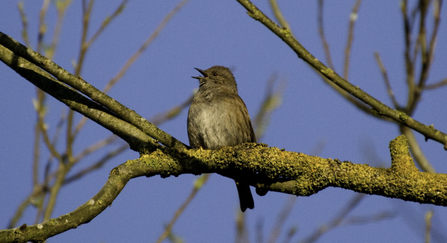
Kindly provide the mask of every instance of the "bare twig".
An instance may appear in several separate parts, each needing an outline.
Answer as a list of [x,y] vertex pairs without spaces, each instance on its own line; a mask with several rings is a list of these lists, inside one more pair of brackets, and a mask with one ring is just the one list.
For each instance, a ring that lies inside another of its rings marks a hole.
[[441,143],[447,151],[447,134],[435,129],[431,126],[424,125],[401,111],[396,110],[389,107],[362,90],[357,86],[353,85],[346,80],[340,77],[334,70],[330,69],[322,63],[304,48],[288,31],[283,29],[277,25],[263,13],[249,0],[237,0],[243,7],[247,9],[249,16],[260,22],[264,25],[280,38],[296,53],[298,57],[302,59],[319,72],[323,76],[347,92],[372,108],[372,111],[375,115],[387,117],[398,123],[409,127],[429,138]]
[[425,217],[425,221],[426,225],[425,230],[425,243],[430,243],[431,241],[431,232],[432,224],[433,210],[429,210],[426,214]]
[[198,178],[195,183],[194,187],[191,192],[187,199],[185,201],[175,213],[174,216],[168,224],[165,229],[165,230],[156,242],[159,243],[163,242],[164,239],[171,233],[173,225],[174,225],[177,220],[195,197],[200,190],[207,181],[209,178],[210,174],[205,174]]
[[436,83],[429,85],[424,86],[425,91],[426,90],[430,90],[439,88],[444,86],[447,85],[447,78],[445,79],[444,79]]
[[401,108],[396,99],[389,80],[386,68],[385,68],[378,52],[375,52],[374,54],[378,65],[382,74],[382,76],[386,85],[387,89],[387,92],[393,104],[394,108],[399,110]]
[[47,132],[46,125],[41,122],[36,123],[40,126],[40,129],[44,142],[53,157],[54,156],[60,163],[63,160],[61,155],[57,150],[54,145],[50,140]]
[[318,27],[319,31],[320,39],[322,43],[324,51],[326,57],[326,61],[329,67],[330,68],[334,70],[335,70],[334,65],[333,66],[330,50],[330,48],[325,35],[324,26],[324,13],[323,9],[324,5],[324,0],[319,0],[318,3],[318,18],[317,16],[318,23]]
[[91,172],[95,171],[100,168],[106,163],[115,157],[128,149],[129,147],[126,143],[118,148],[109,152],[95,163],[89,166],[69,177],[65,179],[63,184],[65,185],[77,180],[83,177]]
[[301,242],[309,243],[317,241],[320,236],[321,236],[328,231],[329,231],[335,228],[341,224],[341,223],[347,216],[361,201],[364,198],[365,194],[356,194],[355,196],[351,198],[351,200],[347,203],[346,204],[334,219],[328,223],[324,225],[322,225],[312,234]]
[[[18,207],[10,220],[9,224],[8,224],[7,228],[15,228],[18,222],[21,218],[22,217],[24,212],[28,207],[31,203],[33,199],[34,196],[35,198],[35,194],[36,193],[32,192],[27,198],[22,201]],[[32,191],[36,191],[36,187],[34,187]]]
[[39,14],[39,22],[38,24],[39,28],[38,37],[37,52],[42,53],[43,47],[43,39],[46,32],[47,31],[45,21],[44,19],[50,3],[50,0],[44,0],[42,7]]
[[[335,68],[332,61],[329,44],[325,35],[324,26],[324,0],[318,0],[318,11],[317,19],[320,38],[324,49],[325,57],[327,64],[330,69],[335,70]],[[319,73],[323,80],[342,96],[362,111],[367,114],[372,115],[371,109],[357,99],[353,97],[347,92],[329,80],[320,73]],[[352,32],[354,25],[352,23]],[[352,13],[351,16],[352,19]],[[349,34],[348,37],[349,40]]]
[[[412,114],[417,106],[425,86],[428,79],[430,69],[434,59],[434,55],[436,47],[436,42],[439,28],[440,24],[440,16],[441,12],[442,0],[435,1],[420,1],[425,3],[421,4],[420,29],[420,34],[418,40],[420,40],[422,45],[421,53],[422,57],[422,66],[421,71],[419,77],[417,88],[415,91],[414,98],[412,99],[413,103],[411,103],[408,109],[408,114]],[[427,48],[426,31],[426,27],[425,29],[428,8],[430,3],[433,3],[434,13],[434,21],[432,33]]]
[[[132,56],[125,64],[117,74],[117,75],[110,80],[109,81],[103,90],[104,93],[108,93],[113,86],[120,80],[131,66],[152,42],[160,33],[169,21],[189,0],[183,0],[178,3],[170,13],[168,13],[156,29],[146,40],[142,45]],[[114,18],[120,14],[127,0],[124,0],[112,15],[112,16],[104,21],[100,28],[95,34],[89,41],[82,45],[83,48],[88,48],[97,37]],[[77,125],[75,129],[74,134],[76,134],[80,131],[87,121],[87,120],[84,116]]]
[[107,93],[111,88],[113,86],[121,79],[130,67],[146,49],[152,42],[152,41],[156,39],[160,33],[164,28],[171,18],[190,0],[182,0],[165,16],[161,23],[157,26],[156,30],[152,33],[140,47],[125,64],[117,74],[117,75],[110,80],[107,84],[103,91],[105,93]]
[[[244,243],[249,242],[249,237],[247,229],[246,220],[246,216],[244,212],[238,211],[236,218],[235,227],[236,225],[236,237],[235,242],[238,243]],[[259,241],[257,242],[261,242],[263,241]]]
[[355,225],[366,224],[383,221],[383,220],[392,218],[396,216],[397,214],[393,212],[387,211],[383,211],[385,212],[380,212],[372,215],[362,216],[353,216],[348,218],[341,223],[340,226],[344,226]]
[[411,49],[412,41],[411,42],[413,19],[415,18],[410,18],[408,15],[408,0],[403,0],[401,4],[401,9],[403,18],[404,28],[405,50],[404,56],[406,71],[406,76],[407,86],[409,90],[409,98],[410,96],[410,92],[412,95],[413,91],[414,87],[414,65],[413,67],[414,62],[412,58],[410,53]]
[[59,0],[57,4],[55,4],[57,8],[57,18],[53,36],[50,46],[46,51],[46,56],[50,59],[52,59],[55,53],[56,48],[59,41],[60,34],[62,29],[63,20],[65,16],[66,11],[71,3],[71,0],[63,0],[65,1],[60,1]]
[[126,4],[129,1],[127,0],[123,0],[119,6],[117,8],[112,14],[111,16],[105,18],[102,23],[100,27],[93,35],[89,40],[84,43],[84,48],[87,48],[91,46],[94,42],[101,34],[112,21],[116,19],[117,16],[122,13]]
[[277,90],[274,90],[274,86],[277,80],[277,74],[272,74],[269,78],[267,82],[265,93],[261,106],[258,111],[253,121],[253,125],[255,128],[257,140],[258,142],[262,140],[263,135],[264,135],[270,121],[270,118],[274,110],[278,109],[281,104],[282,100],[282,96],[285,89],[285,82],[283,82]]
[[273,12],[279,24],[283,27],[289,29],[293,36],[293,34],[290,25],[286,19],[284,17],[281,10],[280,10],[279,6],[277,2],[277,0],[269,0],[270,5]]
[[[320,39],[322,43],[326,59],[327,64],[331,70],[335,70],[332,60],[329,45],[326,38],[324,30],[324,0],[319,0],[318,5],[318,18],[317,16]],[[329,85],[336,91],[360,110],[367,114],[372,115],[371,109],[363,103],[358,100],[351,95],[340,87],[335,84],[322,75],[315,67],[311,67],[316,70],[319,75],[321,76],[323,81]],[[388,119],[384,119],[385,121],[389,121]]]
[[24,10],[24,2],[22,1],[21,0],[18,4],[18,8],[20,15],[22,23],[23,28],[22,31],[22,37],[24,41],[26,46],[31,47],[29,40],[28,31],[28,22],[27,17]]
[[[69,5],[71,1],[67,0],[65,1],[60,1],[60,3],[55,5],[58,7],[58,15],[55,29],[50,47],[50,48],[45,49],[45,53],[48,58],[52,59],[55,53],[58,41],[61,31],[63,20],[64,15],[65,17],[65,12]],[[54,145],[50,140],[44,119],[45,115],[44,111],[38,115],[38,120],[35,126],[38,126],[45,144],[52,156],[54,156],[58,161],[60,166],[65,162],[63,157],[56,149]],[[43,202],[39,206],[39,210],[37,214],[36,220],[39,220],[42,212],[44,211],[44,216],[43,220],[46,220],[50,218],[52,213],[60,186],[61,185],[53,185],[50,190],[50,195],[48,203],[46,208],[43,208]],[[39,19],[38,51],[42,53],[42,48],[44,44],[44,35],[46,32],[46,24],[44,23],[44,19],[48,9],[50,1],[45,1],[43,6],[40,12]],[[45,95],[42,90],[38,89],[38,97],[40,97],[37,102],[40,108],[44,106],[44,97]],[[36,170],[35,174],[39,175],[38,174],[37,169],[39,163],[33,163]],[[42,201],[45,197],[45,194],[42,195]],[[61,171],[59,166],[58,171]],[[61,180],[56,180],[57,182]]]
[[298,198],[299,197],[294,196],[290,196],[281,211],[278,215],[273,229],[267,242],[272,243],[277,242],[278,239],[281,231],[283,229],[285,222],[290,215],[293,208]]
[[115,141],[118,137],[115,135],[111,135],[106,138],[97,142],[94,144],[90,146],[89,146],[74,157],[74,163],[81,161],[84,158],[90,154],[91,154],[110,144]]
[[154,125],[158,126],[163,123],[165,122],[173,119],[179,115],[183,109],[187,108],[192,102],[194,95],[191,95],[190,97],[179,105],[176,106],[167,111],[156,115],[149,119]]
[[[102,23],[100,27],[88,41],[86,35],[85,38],[81,43],[80,52],[81,54],[84,53],[83,56],[85,56],[85,54],[88,50],[89,48],[100,35],[110,24],[120,14],[121,14],[128,0],[123,0],[121,3],[113,13],[110,17],[106,17]],[[73,136],[76,137],[77,135],[81,130],[87,121],[88,119],[85,117],[83,117],[76,126],[73,132]],[[88,13],[89,11],[86,7],[86,5],[85,0],[83,2],[83,11],[84,13]],[[80,62],[84,59],[80,60],[79,58],[78,63],[76,66],[82,65],[83,62]],[[83,27],[89,27],[84,24]],[[85,32],[87,31],[83,31],[83,33]],[[90,4],[89,7],[90,9]]]
[[358,11],[360,7],[362,0],[357,0],[355,3],[351,13],[350,18],[348,32],[348,36],[346,45],[345,50],[344,67],[343,78],[347,80],[349,80],[348,73],[349,73],[349,69],[350,55],[352,47],[352,45],[354,37],[354,29],[356,21],[358,17]]
[[403,134],[407,137],[410,149],[411,152],[415,160],[415,161],[423,171],[432,173],[436,173],[436,171],[430,163],[426,156],[424,154],[418,143],[416,138],[414,135],[413,131],[407,127],[403,126],[400,126],[400,130],[401,134]]
[[[96,102],[95,106],[101,105],[100,111],[105,112],[114,117],[134,126],[166,146],[181,150],[187,148],[187,146],[169,134],[163,131],[143,118],[134,111],[116,101],[109,96],[103,93],[81,78],[75,76],[62,68],[50,60],[31,50],[25,47],[10,37],[0,32],[0,43],[11,50],[12,50],[18,55],[23,57],[27,60],[43,69],[50,74],[55,76],[59,80],[69,85],[78,91],[88,96]],[[91,117],[97,122],[99,122],[103,125],[110,124],[107,121],[100,117]],[[10,63],[12,68],[16,68],[15,64],[9,58],[6,62]],[[107,127],[115,132],[120,132],[114,127]],[[62,102],[76,104],[69,100],[61,100]],[[84,110],[80,113],[85,112],[96,112],[91,110]],[[73,92],[73,89],[67,89],[67,92]],[[51,82],[54,80],[50,79],[45,81]],[[85,97],[79,97],[79,99],[85,99]],[[6,58],[12,57],[9,54]],[[72,157],[68,156],[69,161]],[[120,130],[121,132],[125,132],[124,130]],[[132,141],[126,141],[132,143]],[[63,85],[61,88],[64,89]]]

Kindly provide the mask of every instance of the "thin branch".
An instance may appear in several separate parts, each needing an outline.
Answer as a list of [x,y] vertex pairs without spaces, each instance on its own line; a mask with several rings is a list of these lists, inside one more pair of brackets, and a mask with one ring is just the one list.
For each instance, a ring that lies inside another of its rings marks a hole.
[[170,235],[174,224],[175,224],[177,220],[189,205],[203,186],[207,181],[210,178],[208,177],[212,174],[205,174],[197,179],[193,188],[187,199],[185,201],[175,213],[173,217],[166,227],[165,230],[155,243],[160,243],[164,241],[164,239]]
[[[416,70],[416,59],[420,50],[421,53],[421,69],[420,78],[426,74],[428,65],[427,54],[428,53],[427,49],[426,24],[426,20],[429,2],[423,0],[418,2],[415,6],[419,15],[419,29],[415,45],[414,46],[413,56],[414,60],[413,63],[413,69]],[[414,83],[410,88],[408,96],[408,100],[406,110],[406,114],[411,115],[414,113],[416,107],[419,102],[422,90],[419,88],[422,86],[416,85],[416,78],[414,78]],[[421,80],[418,81],[421,82]]]
[[[36,216],[36,223],[41,222],[40,218],[43,210],[43,206],[45,197],[45,193],[47,192],[50,181],[57,177],[57,171],[50,173],[47,169],[46,171],[43,182],[34,186],[32,191],[27,198],[22,201],[10,221],[7,228],[12,228],[16,226],[18,221],[20,220],[26,208],[31,204],[35,205],[38,209],[38,212]],[[67,185],[79,179],[93,171],[101,167],[112,158],[113,158],[118,154],[128,149],[129,146],[126,144],[108,153],[95,163],[69,177],[66,177],[62,185],[63,186]]]
[[284,17],[281,11],[277,2],[277,0],[269,0],[270,6],[273,12],[275,17],[279,24],[281,26],[285,28],[289,29],[293,36],[290,25],[286,19]]
[[[38,67],[15,54],[1,45],[0,46],[0,59],[23,77],[38,87],[73,109],[88,117],[102,126],[108,129],[126,141],[131,147],[133,149],[139,150],[149,145],[156,146],[153,140],[145,134],[139,129],[128,123],[118,118],[113,114],[96,103],[88,99],[55,79]],[[6,39],[0,33],[0,42]]]
[[[421,21],[420,25],[421,31],[419,38],[422,42],[422,66],[417,87],[419,87],[415,91],[413,102],[409,105],[408,114],[412,114],[416,108],[420,99],[425,86],[428,79],[430,69],[434,59],[434,53],[435,53],[437,37],[440,24],[440,18],[442,6],[442,0],[432,1],[427,2],[423,1],[420,1],[426,3],[421,5]],[[428,47],[427,48],[426,32],[425,27],[426,23],[425,20],[430,2],[434,4],[434,22],[433,27],[432,34],[429,41]]]
[[194,95],[192,95],[189,97],[183,102],[181,104],[174,107],[170,109],[169,110],[158,114],[149,119],[154,125],[158,126],[165,122],[173,119],[179,115],[184,109],[189,107],[189,106],[192,102]]
[[71,176],[66,178],[65,179],[63,184],[65,185],[77,180],[83,177],[91,172],[96,170],[102,167],[102,166],[113,158],[125,151],[130,147],[126,144],[125,144],[116,149],[109,152],[95,163],[83,169]]
[[62,186],[64,179],[70,168],[70,165],[63,162],[59,162],[58,165],[58,171],[56,177],[55,183],[51,186],[50,191],[49,199],[44,211],[43,218],[42,222],[48,221],[51,217],[54,208],[56,204],[56,199],[60,189]]
[[431,241],[431,232],[432,224],[433,210],[429,210],[426,214],[425,217],[425,221],[426,225],[425,230],[425,243],[430,243]]
[[[320,39],[322,41],[324,52],[326,57],[326,61],[330,69],[335,70],[334,67],[331,56],[328,42],[327,42],[324,30],[324,12],[323,10],[324,4],[323,0],[319,0],[318,5],[318,18],[317,16]],[[364,112],[369,115],[374,115],[370,108],[366,105],[335,84],[329,80],[314,67],[310,66],[321,76],[323,81],[330,86],[337,92],[359,109],[359,110]],[[391,121],[388,119],[383,117],[379,117],[386,121]]]
[[364,198],[365,194],[357,194],[347,203],[333,220],[326,224],[322,225],[312,234],[304,240],[300,242],[307,243],[316,242],[323,234],[338,227],[352,225],[356,225],[370,223],[374,222],[379,221],[393,217],[397,214],[394,213],[386,212],[379,213],[373,216],[353,217],[347,218],[348,214],[353,211],[356,207]]
[[105,18],[100,27],[93,35],[90,39],[83,44],[83,48],[89,48],[93,43],[110,24],[113,20],[114,20],[121,14],[124,9],[125,6],[128,1],[129,0],[123,0],[119,6],[117,8],[112,14],[112,15]]
[[400,130],[401,134],[405,135],[407,138],[409,142],[409,147],[412,154],[417,164],[423,171],[431,173],[436,173],[436,171],[430,163],[428,159],[427,159],[419,145],[419,144],[412,130],[407,127],[403,126],[400,126]]
[[[84,45],[87,39],[89,25],[90,23],[90,17],[93,7],[94,0],[90,0],[87,8],[85,5],[85,1],[83,1],[82,29],[81,42],[78,61],[75,66],[75,70],[73,76],[78,77],[80,76],[84,61],[88,48]],[[65,153],[68,163],[71,164],[73,163],[73,145],[77,134],[75,134],[73,129],[74,123],[74,110],[69,110],[67,118],[66,137],[66,151]],[[61,184],[63,179],[61,179],[60,182]],[[56,76],[56,78],[61,79]]]
[[[33,159],[32,157],[33,162],[32,163],[33,173],[32,178],[33,176],[33,186],[35,186],[40,183],[39,182],[39,173],[40,153],[40,142],[41,142],[40,138],[41,130],[41,126],[39,125],[40,121],[39,117],[41,113],[40,111],[36,110],[36,112],[38,116],[38,118],[35,125],[34,126],[34,130],[33,151]],[[37,104],[39,108],[43,103],[44,102],[39,102],[36,100],[35,104]]]
[[36,225],[28,226],[25,224],[18,228],[7,230],[0,230],[0,239],[5,242],[14,242],[43,241],[53,236],[61,233],[89,222],[109,206],[119,194],[130,179],[129,174],[121,173],[122,174],[111,173],[108,180],[102,189],[92,198],[72,212]]
[[57,124],[56,125],[55,131],[51,142],[53,144],[57,144],[57,143],[59,140],[60,135],[62,130],[63,130],[64,125],[67,121],[67,114],[66,114],[63,112],[61,112],[61,117]]
[[266,220],[260,220],[258,219],[256,223],[256,238],[255,242],[262,243],[264,243],[264,231],[265,233],[264,226],[264,221]]
[[[100,168],[107,162],[118,155],[127,150],[130,147],[126,144],[114,150],[109,152],[98,161],[88,167],[65,179],[64,184],[70,183]],[[166,112],[161,113],[157,115],[150,119],[157,126],[169,120],[174,118],[185,108],[192,102],[192,95],[186,101],[179,105],[173,108]],[[116,141],[118,137],[114,135],[112,135],[107,138],[100,141],[90,146],[82,151],[73,159],[73,164],[78,162],[90,154],[95,152],[104,147]]]
[[387,88],[387,92],[392,102],[395,109],[400,110],[401,108],[396,99],[389,80],[386,68],[385,68],[378,52],[375,52],[374,55],[376,59],[378,65],[382,74],[385,84]]
[[182,0],[165,16],[161,23],[157,26],[156,30],[152,33],[140,47],[125,64],[117,74],[117,75],[110,80],[102,92],[106,93],[121,79],[130,67],[146,49],[152,42],[152,41],[156,39],[160,33],[164,28],[171,18],[190,0]]
[[[415,60],[412,59],[411,50],[412,42],[411,38],[412,34],[412,28],[414,21],[414,15],[410,19],[408,12],[408,0],[403,0],[401,4],[401,8],[404,26],[404,30],[405,48],[404,56],[406,71],[406,79],[408,90],[408,100],[407,104],[411,100],[413,96],[415,83],[414,78],[415,80],[414,66]],[[413,56],[417,56],[415,53]]]
[[74,158],[74,163],[78,162],[83,159],[87,156],[101,149],[115,141],[118,137],[114,135],[110,135],[110,136],[97,142],[94,144],[88,147],[82,151],[77,155]]
[[424,88],[426,90],[431,90],[439,88],[444,86],[447,85],[447,78],[444,79],[436,83],[429,85],[425,85]]
[[34,197],[33,193],[31,193],[28,197],[21,202],[19,206],[15,212],[8,225],[7,228],[12,228],[16,226],[18,222],[22,217],[25,210],[31,203],[32,198]]
[[356,194],[340,211],[337,216],[335,216],[333,220],[332,220],[328,223],[324,225],[322,225],[312,234],[304,240],[302,242],[308,243],[317,241],[321,235],[322,236],[325,233],[335,228],[341,224],[341,223],[354,208],[361,202],[365,195],[366,194]]
[[57,18],[53,36],[51,43],[49,47],[46,51],[46,55],[49,59],[53,59],[57,45],[59,41],[60,34],[62,29],[63,20],[65,16],[66,11],[71,3],[71,0],[65,0],[63,1],[59,1],[55,4],[57,8]]
[[[56,48],[61,31],[64,16],[67,9],[71,1],[72,0],[66,0],[56,4],[58,15],[55,30],[53,36],[51,45],[45,49],[46,56],[50,59],[52,59],[55,53]],[[53,143],[50,141],[48,133],[44,119],[45,113],[38,113],[38,120],[36,126],[38,126],[44,142],[51,154],[51,156],[54,156],[59,162],[61,164],[65,162],[63,158],[60,154],[55,148]],[[56,184],[51,187],[49,200],[47,206],[50,206],[46,208],[45,207],[45,211],[43,220],[48,219],[51,215],[60,186]],[[45,32],[45,25],[43,21],[49,5],[44,5],[41,11],[40,20],[41,31],[39,33],[39,46],[43,46],[43,36]],[[43,201],[46,195],[42,195],[42,203],[39,204],[36,220],[39,220],[40,216],[44,209],[43,206]],[[38,163],[32,163],[36,169],[34,175],[34,176],[38,176]],[[44,106],[44,100],[38,98],[38,102],[39,106]],[[38,97],[43,97],[43,91],[38,90]],[[47,175],[47,171],[44,173]],[[44,185],[46,186],[46,182]]]
[[[81,178],[89,173],[102,167],[106,162],[125,151],[130,147],[126,144],[112,151],[107,153],[105,156],[95,163],[72,176],[66,179],[64,183],[70,183],[75,180]],[[181,113],[179,112],[187,107],[192,101],[193,95],[186,100],[186,101],[179,105],[169,110],[169,111],[158,114],[149,120],[153,121],[153,124],[158,126],[165,122],[174,118]],[[114,135],[112,135],[107,138],[100,141],[90,146],[79,153],[74,159],[74,163],[76,163],[84,158],[90,154],[95,152],[104,147],[116,141],[118,137]]]
[[[36,131],[41,133],[36,135],[35,140],[40,140],[40,135],[41,134],[44,142],[52,157],[53,155],[60,163],[64,163],[63,159],[59,152],[55,148],[54,144],[50,141],[46,125],[44,120],[46,113],[45,99],[46,95],[41,89],[37,89],[37,99],[35,102],[36,110],[38,117],[36,124]],[[65,12],[70,3],[70,0],[60,1],[56,6],[58,11],[58,15],[51,45],[43,51],[49,59],[53,59],[58,41]],[[43,209],[43,201],[46,195],[42,195],[42,202],[38,206],[38,212],[35,220],[39,220],[41,214],[45,209],[44,220],[50,218],[58,192],[59,185],[52,186],[47,208]],[[44,19],[48,9],[50,1],[45,1],[43,6],[40,12],[39,19],[38,49],[40,53],[44,44],[44,36],[47,31]],[[39,160],[34,158],[33,165],[33,177],[34,185],[37,186],[38,180],[38,174]],[[38,155],[40,148],[40,141],[35,144],[35,151]]]
[[[39,168],[40,142],[40,134],[46,133],[46,129],[41,129],[46,126],[44,120],[46,113],[46,104],[45,106],[46,94],[41,90],[36,88],[36,94],[37,98],[34,102],[34,106],[37,114],[37,120],[35,126],[35,133],[33,153],[33,183],[35,187],[38,183]],[[39,14],[37,49],[38,52],[42,52],[44,41],[43,43],[44,36],[47,30],[45,22],[45,18],[50,2],[49,0],[44,0],[42,7]]]
[[357,0],[355,3],[351,13],[350,18],[348,32],[348,36],[346,45],[345,50],[344,67],[343,78],[347,80],[349,80],[349,69],[350,55],[352,47],[352,45],[354,37],[354,29],[356,21],[358,17],[358,13],[362,0]]
[[[181,150],[189,147],[184,144],[146,120],[134,111],[121,104],[112,98],[100,91],[90,84],[81,78],[73,75],[50,60],[27,48],[14,40],[10,37],[0,32],[0,43],[11,50],[13,50],[15,54],[25,58],[54,76],[59,80],[67,84],[86,95],[98,103],[102,105],[114,113],[114,115],[128,123],[131,124],[166,146]],[[113,125],[104,121],[101,116],[103,124]],[[11,61],[13,60],[9,60],[10,65],[15,63]],[[108,128],[116,128],[116,125],[114,125]],[[74,104],[68,100],[63,101]],[[100,110],[105,111],[101,106]],[[12,58],[12,54],[8,57]],[[98,122],[98,118],[94,119]]]
[[367,216],[355,216],[348,218],[341,223],[340,226],[358,225],[363,224],[367,224],[382,221],[386,219],[390,219],[396,217],[397,214],[393,212],[387,211],[383,211],[385,212],[380,212],[373,215]]
[[[249,239],[246,222],[247,222],[245,213],[238,211],[235,221],[236,233],[236,237],[235,242],[238,243],[244,243],[249,242]],[[261,243],[264,241],[256,241]]]
[[53,157],[54,156],[60,163],[63,160],[61,155],[57,150],[54,145],[50,140],[48,136],[46,125],[41,122],[37,122],[37,126],[38,124],[40,126],[39,130],[41,131],[42,137],[44,141],[44,142]]
[[[121,14],[128,0],[123,0],[121,3],[111,16],[105,18],[100,27],[95,33],[91,39],[87,41],[87,31],[89,23],[91,9],[93,5],[93,1],[94,0],[90,1],[88,9],[85,6],[85,0],[83,2],[84,6],[83,9],[84,17],[84,21],[88,22],[83,24],[83,35],[81,39],[80,51],[80,56],[78,61],[76,65],[77,71],[80,75],[85,56],[90,47],[94,42],[100,35],[110,24],[114,20]],[[87,121],[87,117],[83,117],[76,126],[73,132],[73,137],[76,137],[83,127]]]
[[318,3],[318,18],[317,16],[318,27],[320,38],[320,39],[322,43],[326,59],[326,61],[328,64],[329,68],[335,70],[332,60],[330,50],[330,48],[325,35],[324,26],[324,10],[323,12],[324,6],[324,0],[319,0]]
[[85,1],[83,1],[83,5],[82,26],[82,31],[80,47],[79,55],[78,60],[76,63],[74,75],[76,76],[80,76],[83,65],[88,48],[86,44],[87,40],[88,30],[90,22],[90,17],[93,6],[94,0],[90,0],[87,7],[86,5],[85,7]]
[[43,3],[42,7],[39,13],[39,20],[38,27],[39,25],[38,37],[37,52],[42,53],[43,47],[43,43],[44,45],[43,39],[47,29],[46,30],[45,18],[50,2],[50,0],[44,0]]
[[295,39],[290,35],[289,31],[278,26],[272,21],[253,4],[248,0],[237,0],[243,7],[247,9],[249,16],[263,24],[286,43],[297,55],[329,80],[355,97],[371,107],[376,115],[383,116],[393,119],[397,123],[402,124],[411,128],[429,138],[441,143],[447,151],[447,134],[443,133],[432,126],[425,125],[415,120],[403,112],[390,108],[381,102],[360,89],[359,87],[352,84],[342,78],[333,70],[328,68],[310,53]]
[[275,223],[274,227],[267,242],[272,243],[278,242],[278,239],[280,235],[280,233],[284,226],[285,222],[290,215],[293,208],[298,198],[294,196],[290,196],[281,211],[277,216],[277,219]]
[[24,6],[24,2],[22,1],[21,0],[18,4],[18,8],[20,15],[22,23],[22,28],[23,26],[22,33],[22,37],[24,41],[26,46],[31,47],[29,40],[28,31],[28,22],[27,17],[25,13]]
[[263,134],[264,135],[270,121],[270,117],[275,110],[278,109],[282,102],[282,98],[285,88],[285,82],[281,83],[279,88],[274,91],[274,86],[277,81],[277,74],[272,74],[269,78],[265,90],[265,94],[260,107],[253,121],[253,125],[255,129],[257,141],[262,141]]

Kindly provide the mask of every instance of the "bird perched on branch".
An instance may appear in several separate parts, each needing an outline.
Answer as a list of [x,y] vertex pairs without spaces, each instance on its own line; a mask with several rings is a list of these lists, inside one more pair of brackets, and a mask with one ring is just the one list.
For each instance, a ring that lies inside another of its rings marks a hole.
[[[234,76],[228,68],[221,66],[214,66],[206,70],[194,68],[203,75],[194,78],[199,80],[199,88],[188,111],[187,130],[191,148],[218,149],[224,146],[233,146],[247,142],[256,142],[255,135],[248,112],[245,104],[238,94],[237,85]],[[239,196],[241,210],[244,212],[247,208],[254,209],[254,201],[248,184],[241,182],[235,181]]]

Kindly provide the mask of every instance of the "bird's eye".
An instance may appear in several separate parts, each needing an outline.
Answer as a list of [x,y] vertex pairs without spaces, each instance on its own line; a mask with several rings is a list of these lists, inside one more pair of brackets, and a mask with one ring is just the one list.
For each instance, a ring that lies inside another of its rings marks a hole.
[[217,72],[213,72],[213,76],[218,76],[218,73]]

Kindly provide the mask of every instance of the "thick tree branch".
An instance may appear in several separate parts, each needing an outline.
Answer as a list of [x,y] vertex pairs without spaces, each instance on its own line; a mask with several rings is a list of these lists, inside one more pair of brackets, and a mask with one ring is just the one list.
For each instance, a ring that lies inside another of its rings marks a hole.
[[76,91],[55,79],[50,75],[32,63],[16,55],[8,49],[1,45],[0,46],[0,60],[10,67],[20,75],[32,83],[37,87],[44,91],[68,106],[72,109],[82,114],[116,134],[124,140],[135,150],[140,151],[149,144],[155,145],[155,142],[150,137],[134,126],[118,118],[108,110],[96,103],[90,100]]
[[434,126],[428,126],[421,123],[412,118],[403,112],[390,108],[381,102],[360,89],[359,87],[352,84],[342,78],[333,70],[329,68],[322,63],[310,53],[291,35],[290,30],[280,27],[276,24],[256,7],[250,0],[237,0],[243,7],[247,9],[249,16],[261,23],[280,38],[302,59],[324,76],[335,84],[348,92],[355,97],[372,107],[372,108],[376,115],[388,117],[399,123],[409,127],[429,138],[439,142],[444,145],[444,149],[447,149],[447,134],[435,129]]
[[419,172],[410,156],[406,137],[402,135],[390,142],[391,162],[391,167],[387,169],[370,167],[366,165],[321,158],[300,153],[290,152],[275,148],[269,148],[262,144],[244,144],[234,147],[225,147],[220,150],[187,150],[180,152],[167,148],[161,148],[151,153],[142,155],[139,159],[131,160],[118,166],[112,170],[104,187],[91,199],[72,212],[50,220],[44,223],[30,226],[24,225],[17,228],[0,231],[0,242],[11,242],[41,241],[55,235],[89,222],[112,203],[130,179],[143,176],[152,176],[159,175],[163,177],[176,176],[183,174],[221,173],[233,179],[241,180],[254,186],[280,192],[301,196],[309,196],[329,187],[337,187],[351,190],[362,193],[386,196],[392,198],[398,198],[408,201],[438,205],[447,206],[447,175]]
[[64,83],[72,87],[78,91],[84,94],[96,102],[102,105],[114,113],[120,118],[129,123],[135,126],[153,138],[156,139],[164,145],[181,150],[186,148],[187,146],[170,135],[152,124],[132,110],[126,107],[82,79],[73,75],[45,57],[21,44],[0,31],[0,45],[2,45],[13,52],[14,54],[23,58],[43,69]]

